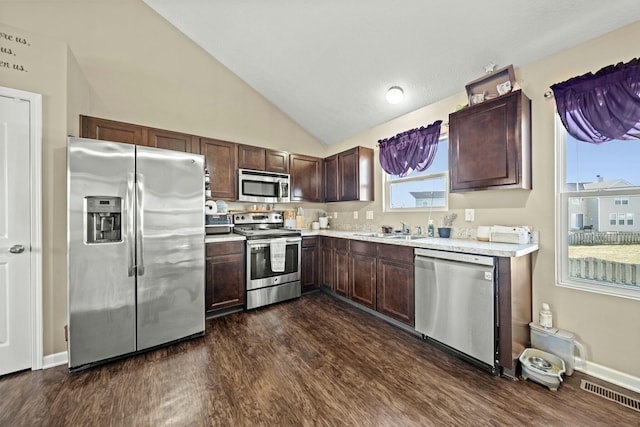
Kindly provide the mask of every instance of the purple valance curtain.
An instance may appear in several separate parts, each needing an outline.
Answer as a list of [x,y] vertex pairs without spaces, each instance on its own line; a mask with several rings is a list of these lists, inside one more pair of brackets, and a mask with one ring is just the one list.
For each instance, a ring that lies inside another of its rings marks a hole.
[[640,59],[636,58],[627,63],[621,63],[603,68],[594,74],[588,73],[551,86],[556,100],[558,113],[565,128],[575,138],[586,142],[599,143],[617,139],[622,140],[640,139]]
[[406,131],[396,135],[396,136],[378,141],[380,153],[379,154],[380,163],[384,171],[391,175],[396,175],[402,177],[406,176],[414,171],[422,171],[426,169],[431,165],[436,155],[442,120],[438,120],[426,127],[422,127]]

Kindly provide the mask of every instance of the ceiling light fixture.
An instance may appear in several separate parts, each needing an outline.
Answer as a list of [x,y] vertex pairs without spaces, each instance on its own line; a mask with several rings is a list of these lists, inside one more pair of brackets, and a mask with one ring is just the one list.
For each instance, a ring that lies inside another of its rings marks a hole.
[[402,101],[404,97],[404,93],[402,89],[398,86],[394,86],[390,88],[389,88],[386,94],[386,100],[391,104],[396,104]]

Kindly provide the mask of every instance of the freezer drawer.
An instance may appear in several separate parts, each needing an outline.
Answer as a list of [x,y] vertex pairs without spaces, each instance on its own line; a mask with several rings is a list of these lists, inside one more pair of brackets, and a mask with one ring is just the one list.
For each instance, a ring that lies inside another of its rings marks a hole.
[[415,329],[422,334],[488,365],[494,366],[496,355],[495,328],[496,330],[495,310],[494,259],[490,257],[418,249],[415,258]]

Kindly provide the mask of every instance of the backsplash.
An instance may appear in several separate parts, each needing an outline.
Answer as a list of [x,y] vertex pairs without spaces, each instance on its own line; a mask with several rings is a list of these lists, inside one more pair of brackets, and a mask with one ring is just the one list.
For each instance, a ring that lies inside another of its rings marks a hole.
[[[293,203],[271,206],[275,210],[282,210],[302,208],[304,216],[304,229],[311,229],[311,224],[324,214],[329,217],[329,229],[350,232],[381,232],[382,225],[391,226],[395,230],[400,230],[403,222],[409,226],[412,234],[417,232],[416,226],[422,227],[422,233],[426,236],[429,217],[429,212],[384,212],[375,209],[373,204],[364,204],[360,202],[344,202],[324,205],[318,204],[303,204]],[[437,227],[442,227],[444,215],[455,212],[459,215],[451,228],[451,238],[460,239],[475,240],[477,236],[477,225],[485,225],[474,222],[464,222],[464,211],[452,211],[432,212],[430,216],[436,229],[437,238]],[[229,202],[229,209],[233,211],[242,210],[250,210],[252,205],[239,202]],[[533,241],[537,242],[538,232],[533,232]],[[357,218],[354,218],[354,212],[357,212]]]

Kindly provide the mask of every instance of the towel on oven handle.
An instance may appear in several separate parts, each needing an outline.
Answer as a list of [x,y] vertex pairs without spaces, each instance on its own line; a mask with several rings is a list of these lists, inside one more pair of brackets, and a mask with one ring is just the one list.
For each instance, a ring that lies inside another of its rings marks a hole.
[[285,270],[286,248],[287,238],[278,238],[270,240],[270,252],[271,270],[274,272],[284,272]]

